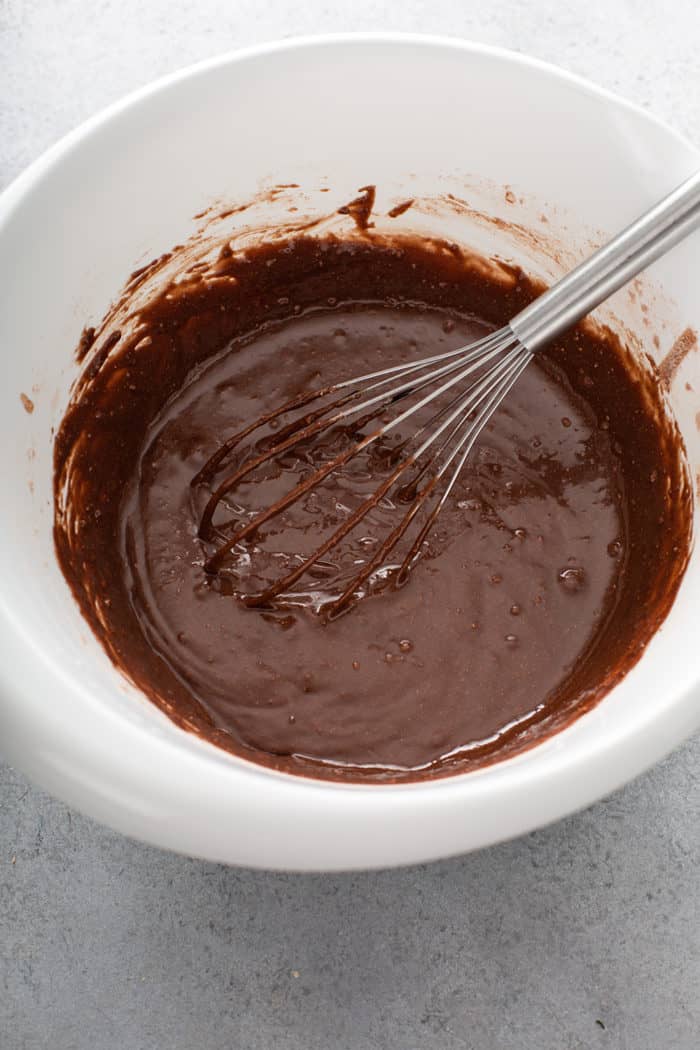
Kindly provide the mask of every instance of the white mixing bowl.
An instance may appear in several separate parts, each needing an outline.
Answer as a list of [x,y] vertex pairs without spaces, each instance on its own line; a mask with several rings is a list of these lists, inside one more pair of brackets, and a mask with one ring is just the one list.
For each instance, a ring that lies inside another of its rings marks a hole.
[[[394,786],[337,785],[279,774],[231,756],[177,728],[116,672],[80,616],[55,560],[52,538],[52,436],[77,369],[71,353],[84,323],[99,319],[132,269],[185,238],[193,229],[191,217],[213,201],[246,199],[266,180],[317,187],[324,178],[339,203],[371,181],[401,200],[419,185],[437,192],[457,186],[483,211],[544,231],[568,246],[538,263],[524,239],[474,220],[474,236],[490,248],[553,276],[603,236],[615,231],[700,165],[700,153],[648,114],[568,74],[516,55],[452,40],[381,35],[315,38],[262,47],[210,61],[145,88],[84,125],[43,156],[0,197],[0,346],[4,378],[0,395],[0,443],[4,456],[0,551],[0,746],[9,759],[51,792],[107,824],[160,846],[230,863],[290,869],[336,869],[396,865],[468,851],[543,825],[609,792],[664,755],[700,724],[700,648],[697,643],[700,555],[695,550],[674,607],[638,664],[598,707],[537,748],[486,769],[428,783]],[[696,236],[655,266],[645,287],[619,294],[610,309],[660,358],[686,326],[700,327],[700,237]],[[694,478],[700,469],[700,435],[697,424],[700,354],[689,354],[673,387],[670,399],[685,438]],[[20,391],[35,401],[34,413],[24,411]]]

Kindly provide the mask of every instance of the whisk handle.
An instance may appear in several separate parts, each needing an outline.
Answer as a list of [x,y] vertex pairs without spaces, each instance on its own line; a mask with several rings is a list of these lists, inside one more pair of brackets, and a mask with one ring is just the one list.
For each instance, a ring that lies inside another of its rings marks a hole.
[[622,286],[700,226],[700,171],[698,171],[563,278],[512,319],[510,327],[521,343],[534,352],[577,322]]

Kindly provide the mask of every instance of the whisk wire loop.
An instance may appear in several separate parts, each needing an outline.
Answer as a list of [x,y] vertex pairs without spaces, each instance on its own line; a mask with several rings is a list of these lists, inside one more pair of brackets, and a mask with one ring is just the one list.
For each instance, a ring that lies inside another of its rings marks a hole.
[[[232,554],[271,520],[316,488],[366,448],[433,406],[435,410],[391,451],[400,462],[312,554],[259,593],[240,595],[247,605],[262,608],[271,606],[276,599],[293,598],[290,589],[346,538],[413,467],[416,475],[399,489],[399,496],[409,505],[399,521],[341,592],[326,605],[325,616],[332,619],[346,609],[392,552],[422,510],[436,501],[399,566],[384,567],[384,576],[393,571],[397,586],[403,584],[484,426],[532,356],[507,328],[469,346],[386,368],[298,396],[232,435],[217,449],[192,480],[193,487],[210,481],[234,451],[261,428],[279,425],[280,418],[292,416],[280,429],[262,438],[250,453],[213,488],[200,521],[199,536],[209,542],[217,531],[212,522],[218,505],[259,468],[335,427],[354,434],[389,410],[397,410],[302,480],[278,500],[235,529],[215,549],[203,566],[208,575],[216,576]],[[443,484],[447,471],[454,465],[451,477]]]

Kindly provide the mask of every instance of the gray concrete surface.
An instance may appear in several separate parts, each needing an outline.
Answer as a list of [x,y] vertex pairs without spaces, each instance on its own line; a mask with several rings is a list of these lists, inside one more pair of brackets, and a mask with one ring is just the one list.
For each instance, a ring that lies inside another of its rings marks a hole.
[[[285,876],[236,871],[162,853],[112,834],[42,794],[7,766],[0,768],[0,1049],[11,1050],[455,1050],[692,1050],[700,1044],[700,740],[696,739],[625,791],[549,829],[463,859],[399,871],[347,876]],[[312,0],[304,6],[276,0],[145,0],[0,0],[0,186],[5,184],[59,135],[125,91],[178,66],[235,46],[295,33],[386,28],[452,33],[523,50],[580,72],[646,105],[700,143],[700,11],[695,0],[592,0],[563,4],[556,0],[402,0]]]

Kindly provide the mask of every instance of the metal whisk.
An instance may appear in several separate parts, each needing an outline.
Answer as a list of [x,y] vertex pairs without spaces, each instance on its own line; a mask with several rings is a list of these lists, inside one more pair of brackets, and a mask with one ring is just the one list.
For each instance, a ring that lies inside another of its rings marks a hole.
[[347,609],[424,510],[425,517],[401,562],[392,568],[392,583],[403,585],[481,432],[535,354],[700,225],[700,176],[698,172],[512,319],[508,325],[466,347],[377,371],[300,395],[227,438],[191,481],[193,486],[210,483],[236,448],[262,427],[279,426],[277,431],[257,446],[256,452],[216,484],[206,505],[199,526],[199,538],[210,543],[216,537],[213,520],[216,509],[254,470],[332,428],[342,428],[352,437],[374,421],[375,426],[309,475],[273,504],[227,535],[203,565],[207,575],[217,576],[239,546],[369,446],[431,409],[435,410],[391,451],[393,468],[378,486],[310,556],[261,592],[240,597],[250,607],[269,608],[351,533],[390,490],[407,508],[399,522],[323,612],[329,620]]

